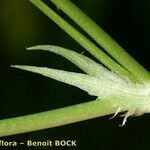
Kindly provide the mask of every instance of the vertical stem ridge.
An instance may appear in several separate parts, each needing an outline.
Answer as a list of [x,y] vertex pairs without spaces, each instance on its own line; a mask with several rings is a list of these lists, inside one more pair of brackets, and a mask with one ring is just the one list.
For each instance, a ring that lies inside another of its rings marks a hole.
[[51,9],[44,3],[40,0],[28,0],[31,2],[36,6],[45,14],[50,18],[60,27],[66,32],[75,40],[83,47],[95,57],[100,61],[107,67],[111,70],[118,74],[119,75],[124,78],[129,78],[133,81],[137,81],[135,77],[125,69],[122,67],[116,62],[107,55],[100,49],[78,31],[67,22]]
[[85,14],[76,6],[69,0],[49,0],[53,3],[66,14],[73,20],[86,32],[101,46],[117,61],[125,68],[135,76],[139,81],[144,82],[149,81],[150,79],[150,73],[133,58],[116,42],[103,30],[92,20]]

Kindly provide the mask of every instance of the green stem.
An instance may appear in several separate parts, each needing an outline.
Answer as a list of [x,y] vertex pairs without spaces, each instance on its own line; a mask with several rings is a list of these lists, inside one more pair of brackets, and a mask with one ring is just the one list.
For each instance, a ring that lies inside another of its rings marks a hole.
[[135,77],[130,73],[122,67],[107,55],[95,45],[88,39],[79,32],[62,18],[56,13],[51,9],[44,3],[40,0],[28,0],[31,2],[36,6],[44,13],[50,18],[59,26],[65,31],[75,40],[88,51],[95,57],[99,60],[107,67],[111,70],[115,72],[121,76],[123,77],[127,77],[131,79],[133,81],[137,81]]
[[45,112],[19,117],[8,119],[0,120],[0,137],[5,136],[23,133],[49,128],[55,127],[68,124],[77,122],[102,116],[114,113],[116,112],[116,107],[113,106],[111,102],[106,100],[106,101],[95,100],[95,101],[88,102],[62,108]]
[[117,61],[125,68],[135,76],[138,80],[142,82],[146,82],[150,80],[150,73],[143,67],[134,59],[121,47],[103,30],[92,20],[85,14],[76,6],[69,0],[49,0],[52,2],[60,9],[65,13],[73,20],[86,32],[101,46]]

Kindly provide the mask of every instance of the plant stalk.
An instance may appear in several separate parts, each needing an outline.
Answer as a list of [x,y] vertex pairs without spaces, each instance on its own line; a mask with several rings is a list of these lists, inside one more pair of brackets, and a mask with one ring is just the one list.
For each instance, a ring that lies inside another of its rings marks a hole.
[[24,116],[13,118],[0,120],[0,137],[29,132],[39,130],[44,129],[61,126],[64,125],[81,121],[98,117],[111,114],[116,112],[116,107],[113,106],[110,101],[106,101],[97,100],[89,102],[88,102],[75,105],[48,111],[34,114]]
[[102,47],[119,63],[126,69],[134,75],[139,81],[144,82],[150,81],[150,73],[133,58],[116,42],[102,29],[91,19],[85,14],[75,5],[69,0],[49,0],[53,3],[61,10],[66,14],[74,21],[87,33]]
[[78,31],[67,22],[51,9],[44,3],[40,0],[28,0],[31,2],[36,6],[45,14],[50,18],[60,27],[66,32],[75,40],[83,47],[102,63],[111,70],[119,75],[124,78],[128,78],[135,82],[137,81],[135,77],[125,69],[122,67],[116,62],[107,55],[100,49]]

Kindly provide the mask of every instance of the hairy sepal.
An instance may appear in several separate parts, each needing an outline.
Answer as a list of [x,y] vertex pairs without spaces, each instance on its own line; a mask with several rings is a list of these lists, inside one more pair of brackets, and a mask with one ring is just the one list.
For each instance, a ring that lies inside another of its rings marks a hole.
[[74,51],[64,48],[58,46],[48,45],[37,45],[39,46],[35,46],[27,48],[27,50],[40,50],[52,52],[62,56],[70,61],[86,73],[92,76],[94,76],[98,78],[105,78],[109,80],[116,80],[116,82],[126,82],[125,80],[120,77],[116,74],[104,67],[102,65],[87,57],[82,54],[80,54]]
[[80,73],[77,73],[48,68],[44,67],[27,66],[23,66],[15,65],[17,66],[13,66],[13,67],[29,71],[40,74],[45,76],[77,87],[87,92],[91,95],[97,96],[99,100],[103,100],[107,99],[107,100],[111,101],[113,106],[116,107],[116,112],[119,107],[121,113],[122,110],[127,110],[126,118],[131,115],[141,115],[145,113],[149,113],[150,111],[150,84],[144,84],[122,83],[108,80],[106,79],[102,79],[88,75]]

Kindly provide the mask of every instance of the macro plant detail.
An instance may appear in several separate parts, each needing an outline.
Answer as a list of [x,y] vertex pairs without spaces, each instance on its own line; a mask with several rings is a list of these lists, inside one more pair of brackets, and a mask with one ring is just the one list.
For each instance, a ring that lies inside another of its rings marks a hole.
[[40,0],[28,0],[32,3],[66,32],[77,42],[97,59],[101,64],[98,63],[82,54],[58,46],[48,45],[41,45],[28,48],[29,51],[38,50],[48,51],[52,53],[55,53],[64,57],[70,61],[86,73],[85,74],[66,71],[51,68],[31,66],[12,65],[12,67],[40,74],[47,77],[75,86],[87,92],[91,95],[97,97],[96,100],[67,107],[31,115],[14,118],[6,119],[0,121],[0,136],[4,136],[33,131],[48,128],[59,126],[80,121],[111,114],[115,116],[120,112],[124,112],[122,126],[125,125],[126,121],[129,116],[138,116],[146,113],[150,113],[150,73],[144,68],[122,48],[106,33],[87,16],[76,6],[69,0],[49,0],[54,4],[69,17],[93,39],[100,47],[97,46],[86,37],[45,4]]

